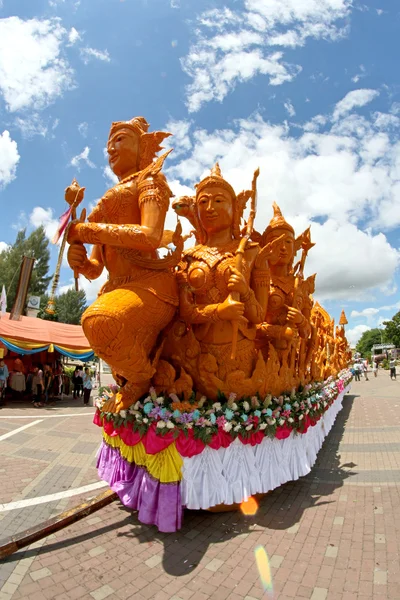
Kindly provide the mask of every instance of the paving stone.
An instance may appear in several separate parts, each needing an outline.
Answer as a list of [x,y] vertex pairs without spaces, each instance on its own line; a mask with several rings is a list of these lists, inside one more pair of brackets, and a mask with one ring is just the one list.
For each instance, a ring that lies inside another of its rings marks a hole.
[[145,561],[145,563],[149,568],[153,568],[158,565],[162,562],[162,557],[158,555],[155,555]]
[[105,585],[89,593],[94,599],[95,600],[103,600],[114,594],[115,590],[111,587],[109,585]]
[[316,587],[313,590],[311,597],[311,600],[324,600],[328,598],[328,589],[324,588]]
[[48,577],[52,575],[52,571],[46,567],[30,573],[31,578],[35,581],[37,581],[46,577]]
[[375,570],[374,572],[374,576],[373,583],[376,585],[387,585],[387,571],[380,571]]
[[224,563],[225,562],[216,558],[212,560],[204,567],[207,569],[214,572],[218,570]]
[[106,549],[100,546],[98,546],[96,547],[91,549],[88,553],[90,557],[95,557],[100,555],[106,552]]

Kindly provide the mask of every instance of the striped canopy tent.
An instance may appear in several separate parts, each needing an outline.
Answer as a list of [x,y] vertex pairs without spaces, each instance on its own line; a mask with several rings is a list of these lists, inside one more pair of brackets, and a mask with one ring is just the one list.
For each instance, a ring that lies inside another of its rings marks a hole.
[[20,320],[9,320],[9,313],[1,314],[0,323],[0,343],[9,350],[22,355],[38,353],[44,351],[54,352],[54,350],[65,356],[82,361],[86,361],[91,360],[94,356],[93,350],[91,349],[80,325],[73,325],[44,320],[37,318],[22,316]]

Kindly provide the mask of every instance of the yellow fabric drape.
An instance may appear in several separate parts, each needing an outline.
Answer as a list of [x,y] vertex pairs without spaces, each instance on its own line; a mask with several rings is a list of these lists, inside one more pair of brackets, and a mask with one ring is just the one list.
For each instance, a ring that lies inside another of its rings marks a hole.
[[162,483],[170,483],[179,482],[182,478],[182,472],[183,460],[177,450],[174,442],[157,454],[151,455],[146,453],[143,443],[141,442],[133,446],[129,446],[124,443],[119,436],[109,436],[103,430],[103,438],[108,445],[119,450],[122,457],[129,462],[145,468],[152,477],[158,480]]

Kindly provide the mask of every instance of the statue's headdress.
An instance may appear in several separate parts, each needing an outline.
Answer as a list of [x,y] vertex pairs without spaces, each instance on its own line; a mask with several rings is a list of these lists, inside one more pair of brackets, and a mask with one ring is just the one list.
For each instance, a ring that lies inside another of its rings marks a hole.
[[158,152],[164,148],[160,145],[164,140],[172,134],[167,132],[157,131],[148,133],[149,124],[144,117],[136,117],[129,121],[113,122],[109,134],[109,138],[119,130],[126,129],[133,131],[139,137],[140,143],[140,154],[139,169],[142,170],[151,164]]
[[229,192],[235,202],[236,198],[236,195],[231,185],[223,178],[220,167],[218,161],[211,170],[210,174],[201,181],[195,186],[196,190],[196,199],[203,189],[208,187],[217,186],[221,187]]
[[292,226],[286,221],[282,214],[281,210],[278,205],[274,201],[273,206],[273,211],[274,215],[264,233],[262,238],[266,239],[274,230],[279,229],[283,229],[290,232],[294,237],[294,230]]

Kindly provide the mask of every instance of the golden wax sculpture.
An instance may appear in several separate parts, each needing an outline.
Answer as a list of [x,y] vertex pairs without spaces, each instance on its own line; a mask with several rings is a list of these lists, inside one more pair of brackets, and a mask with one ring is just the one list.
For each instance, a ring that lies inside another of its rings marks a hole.
[[[171,204],[177,214],[190,220],[196,244],[184,252],[179,222],[175,232],[164,231],[165,218],[172,194],[161,171],[167,154],[157,157],[161,142],[170,134],[163,132],[148,132],[149,125],[142,116],[127,122],[112,123],[108,142],[109,164],[120,181],[105,194],[88,217],[71,223],[68,233],[68,261],[76,276],[82,274],[89,279],[98,278],[106,267],[109,276],[97,299],[82,316],[83,329],[94,351],[111,366],[120,390],[102,409],[115,412],[133,405],[153,384],[158,392],[177,393],[189,398],[193,391],[214,401],[219,392],[240,397],[280,393],[336,374],[347,365],[349,356],[344,327],[347,321],[343,312],[337,329],[326,311],[311,298],[315,288],[315,275],[304,278],[304,267],[308,252],[313,246],[308,229],[298,237],[274,202],[273,218],[262,234],[254,230],[257,171],[250,189],[237,194],[223,177],[219,165],[215,165],[208,176],[196,185],[194,195],[177,199]],[[158,249],[169,245],[175,248],[164,258],[159,258]],[[77,190],[66,188],[66,200],[72,202]],[[244,224],[243,213],[250,203],[250,215]],[[88,258],[84,244],[93,244],[93,250]],[[296,254],[301,250],[300,260],[294,265]]]

